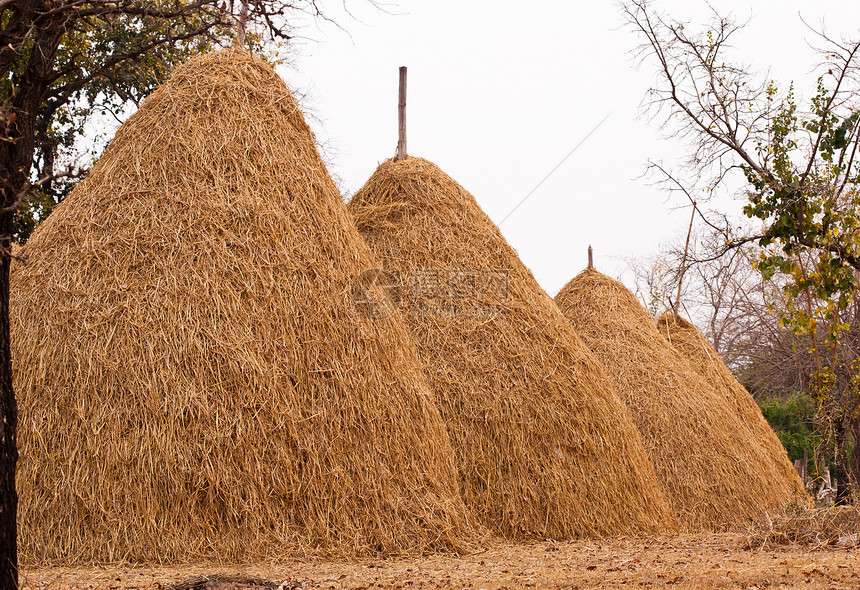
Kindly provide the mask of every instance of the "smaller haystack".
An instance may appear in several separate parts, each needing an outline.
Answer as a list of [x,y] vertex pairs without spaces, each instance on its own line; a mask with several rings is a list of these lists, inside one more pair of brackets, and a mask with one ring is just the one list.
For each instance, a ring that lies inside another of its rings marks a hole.
[[792,482],[797,491],[805,489],[799,476],[788,458],[785,448],[764,417],[758,405],[748,391],[737,380],[722,360],[718,352],[692,324],[675,314],[665,314],[658,321],[659,332],[692,366],[701,376],[725,396],[730,406],[736,411],[743,422],[766,451],[775,468],[781,475],[781,480]]
[[487,527],[510,539],[557,538],[662,532],[676,528],[671,511],[642,448],[641,439],[608,379],[559,311],[472,196],[434,164],[419,158],[385,161],[347,206],[391,281],[398,280],[399,301],[451,437],[459,468],[461,492],[467,505]]
[[586,344],[602,363],[617,385],[620,393],[640,431],[650,458],[682,525],[688,530],[724,530],[750,521],[768,510],[779,508],[795,499],[797,480],[778,470],[763,447],[723,396],[704,379],[660,336],[652,319],[630,291],[620,283],[588,268],[568,283],[556,297],[556,302]]

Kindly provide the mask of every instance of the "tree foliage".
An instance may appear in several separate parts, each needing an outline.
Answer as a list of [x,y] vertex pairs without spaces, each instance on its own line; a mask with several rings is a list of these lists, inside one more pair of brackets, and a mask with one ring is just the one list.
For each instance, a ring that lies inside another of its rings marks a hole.
[[791,461],[803,460],[805,456],[808,461],[807,468],[811,473],[815,472],[817,467],[814,463],[816,446],[815,435],[815,420],[816,406],[813,400],[803,393],[797,391],[783,396],[772,395],[760,403],[763,415],[774,430],[785,448]]
[[[746,181],[744,214],[762,222],[762,231],[737,237],[730,227],[716,227],[726,240],[722,253],[753,240],[763,247],[777,245],[776,249],[765,250],[758,267],[767,279],[777,270],[795,279],[789,288],[793,297],[810,288],[814,297],[844,309],[856,285],[860,262],[860,223],[858,219],[860,164],[860,39],[837,41],[819,31],[822,70],[808,108],[799,110],[792,84],[782,91],[774,80],[760,80],[746,68],[733,63],[730,40],[743,26],[714,12],[713,20],[697,33],[686,25],[658,14],[647,1],[634,1],[623,6],[629,26],[644,39],[638,56],[657,62],[658,84],[650,90],[648,105],[676,135],[686,139],[691,151],[683,166],[697,178],[704,178],[709,194],[721,188],[734,169],[742,172]],[[810,321],[799,314],[796,321]]]

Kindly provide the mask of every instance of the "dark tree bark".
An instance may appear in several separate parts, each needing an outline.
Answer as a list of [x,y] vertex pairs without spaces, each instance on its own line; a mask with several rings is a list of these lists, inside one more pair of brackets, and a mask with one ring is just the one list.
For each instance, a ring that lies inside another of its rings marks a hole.
[[9,109],[13,117],[7,131],[7,139],[0,148],[0,262],[0,418],[2,422],[0,426],[0,590],[17,590],[18,584],[16,471],[18,458],[17,439],[17,404],[13,386],[10,340],[10,316],[9,312],[11,249],[14,213],[21,201],[28,196],[28,177],[37,143],[36,129],[39,109],[47,98],[53,75],[53,66],[68,20],[64,15],[46,19],[33,37],[32,52],[18,90],[12,99]]
[[[18,586],[17,533],[17,495],[15,481],[18,455],[17,446],[17,406],[12,381],[12,372],[9,331],[9,283],[10,257],[3,254],[0,258],[0,415],[2,419],[0,426],[0,590],[16,590]],[[11,241],[12,213],[0,214],[0,241],[4,251],[8,251]]]
[[13,218],[16,207],[26,193],[27,177],[35,149],[35,130],[37,110],[46,97],[52,65],[63,32],[60,23],[46,28],[33,45],[34,57],[30,62],[20,93],[13,99],[11,112],[16,116],[9,132],[10,141],[5,142],[0,150],[0,178],[2,182],[0,208],[0,417],[2,417],[0,445],[0,590],[14,590],[18,589],[16,465],[18,457],[17,444],[17,405],[13,387],[10,343],[9,282]]

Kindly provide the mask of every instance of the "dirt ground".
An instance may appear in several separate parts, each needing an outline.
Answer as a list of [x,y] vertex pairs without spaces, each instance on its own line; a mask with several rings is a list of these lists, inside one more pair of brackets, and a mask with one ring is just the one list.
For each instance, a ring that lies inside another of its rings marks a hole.
[[[21,580],[26,590],[59,589],[97,589],[102,590],[165,589],[184,580],[186,590],[233,590],[238,588],[369,590],[380,587],[407,590],[418,588],[509,589],[659,588],[688,589],[734,588],[755,589],[771,588],[846,589],[860,588],[860,554],[853,550],[836,548],[816,549],[794,546],[755,550],[745,549],[742,536],[725,534],[670,537],[646,540],[631,539],[495,546],[479,553],[463,557],[437,555],[423,558],[340,562],[317,561],[283,562],[240,567],[211,564],[178,567],[52,568],[21,571]],[[230,577],[257,579],[242,583]]]

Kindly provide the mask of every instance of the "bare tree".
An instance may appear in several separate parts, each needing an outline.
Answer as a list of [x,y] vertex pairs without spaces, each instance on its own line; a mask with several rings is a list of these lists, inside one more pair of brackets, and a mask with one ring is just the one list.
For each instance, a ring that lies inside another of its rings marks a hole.
[[759,340],[777,318],[768,311],[771,294],[752,264],[756,249],[751,245],[733,250],[728,255],[716,257],[712,255],[723,245],[721,237],[706,226],[700,226],[692,233],[686,262],[684,258],[685,245],[679,242],[666,245],[654,259],[649,261],[629,261],[629,266],[634,275],[636,288],[643,300],[652,302],[650,312],[655,316],[674,310],[676,305],[672,298],[677,291],[681,268],[685,269],[683,288],[678,312],[696,324],[732,368],[746,363],[746,342]]
[[[838,39],[821,30],[811,30],[821,61],[817,85],[806,109],[798,107],[793,88],[756,75],[732,53],[731,42],[743,26],[712,9],[710,21],[701,27],[660,14],[649,0],[626,0],[621,7],[629,29],[640,39],[636,54],[641,63],[655,66],[656,81],[646,97],[645,110],[676,138],[686,142],[690,150],[677,171],[652,164],[651,168],[668,189],[711,194],[741,184],[740,194],[746,201],[742,212],[761,223],[755,232],[740,232],[723,217],[702,219],[719,237],[720,245],[703,262],[729,256],[727,270],[732,268],[732,259],[744,245],[756,245],[755,269],[772,285],[763,289],[762,296],[774,296],[773,284],[779,287],[778,321],[747,319],[771,331],[772,347],[798,347],[792,340],[808,339],[813,376],[804,386],[819,403],[822,414],[831,419],[837,442],[844,450],[849,423],[855,440],[860,441],[860,426],[849,385],[851,378],[838,376],[852,366],[844,361],[849,349],[842,345],[858,319],[853,315],[860,268],[860,39]],[[719,313],[714,310],[709,332],[717,336]],[[839,475],[840,497],[844,497],[846,478]],[[727,292],[717,298],[725,305]]]

